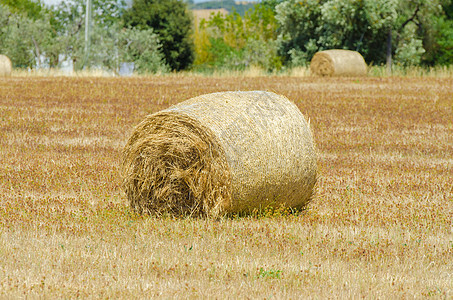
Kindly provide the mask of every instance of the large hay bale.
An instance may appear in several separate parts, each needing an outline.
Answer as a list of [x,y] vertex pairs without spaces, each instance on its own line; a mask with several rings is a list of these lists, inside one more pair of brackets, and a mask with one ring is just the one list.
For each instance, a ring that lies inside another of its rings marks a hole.
[[4,55],[0,55],[0,77],[3,76],[10,76],[12,71],[12,65],[11,61],[8,57]]
[[312,74],[323,76],[363,76],[367,74],[367,66],[365,61],[361,54],[355,51],[335,49],[336,50],[328,50],[317,52],[313,57],[310,64],[310,70]]
[[169,212],[173,214],[218,216],[228,212],[249,212],[260,208],[281,206],[299,208],[307,204],[313,194],[317,171],[315,146],[309,124],[296,106],[286,98],[270,92],[255,91],[251,92],[228,92],[208,94],[190,99],[160,112],[147,116],[135,129],[123,151],[122,171],[124,178],[124,188],[132,207],[140,212],[157,213]]

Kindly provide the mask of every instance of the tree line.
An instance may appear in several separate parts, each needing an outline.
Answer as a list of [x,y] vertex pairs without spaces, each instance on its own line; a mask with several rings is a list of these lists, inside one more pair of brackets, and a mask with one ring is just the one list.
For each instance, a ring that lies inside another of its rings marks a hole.
[[254,65],[271,72],[307,65],[317,51],[334,48],[355,50],[360,52],[368,63],[373,65],[394,64],[403,66],[420,65],[449,65],[453,63],[453,4],[450,0],[263,0],[243,14],[233,11],[226,15],[217,14],[194,25],[193,16],[187,6],[191,3],[180,0],[134,0],[129,8],[123,0],[92,0],[92,18],[90,52],[85,49],[85,26],[86,0],[67,0],[53,6],[46,6],[39,0],[0,0],[0,52],[10,57],[16,68],[58,68],[65,61],[71,61],[75,70],[100,68],[117,72],[123,62],[133,62],[137,73],[149,73],[188,70],[204,71],[221,70],[243,70]]

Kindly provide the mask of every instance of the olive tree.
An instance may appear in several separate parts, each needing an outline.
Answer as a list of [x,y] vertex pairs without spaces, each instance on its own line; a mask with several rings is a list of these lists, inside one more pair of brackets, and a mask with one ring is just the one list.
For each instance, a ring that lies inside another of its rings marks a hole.
[[390,63],[393,55],[396,63],[407,65],[419,63],[424,52],[424,38],[432,27],[431,16],[439,14],[439,0],[415,0],[411,1],[396,0],[287,0],[279,4],[276,8],[276,18],[280,26],[280,34],[278,38],[281,54],[289,64],[306,64],[317,51],[334,48],[340,48],[360,51],[369,63],[379,64],[385,62]]

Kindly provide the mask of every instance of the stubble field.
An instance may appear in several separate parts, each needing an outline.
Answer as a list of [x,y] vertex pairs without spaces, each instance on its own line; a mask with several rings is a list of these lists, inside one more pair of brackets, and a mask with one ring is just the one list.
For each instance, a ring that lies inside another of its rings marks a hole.
[[[16,77],[0,79],[0,298],[225,298],[426,298],[453,298],[453,78],[372,78],[220,77],[172,76],[136,78],[74,78]],[[288,96],[310,120],[319,152],[318,163],[319,176],[316,197],[306,210],[297,214],[264,212],[258,216],[223,218],[219,220],[159,218],[139,216],[130,211],[121,184],[118,168],[121,150],[135,125],[146,115],[197,95],[228,90],[267,90]]]

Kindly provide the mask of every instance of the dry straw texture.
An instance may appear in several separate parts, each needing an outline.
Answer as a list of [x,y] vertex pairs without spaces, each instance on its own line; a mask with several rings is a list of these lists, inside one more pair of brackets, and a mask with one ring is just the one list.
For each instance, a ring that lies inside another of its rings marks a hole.
[[310,70],[312,74],[322,76],[363,76],[367,74],[367,66],[365,61],[360,53],[355,51],[334,49],[336,50],[329,50],[318,52],[312,58],[310,65]]
[[12,71],[12,65],[11,61],[8,57],[4,55],[0,55],[0,76],[10,76]]
[[125,191],[132,207],[141,212],[161,214],[167,212],[175,214],[217,216],[230,212],[250,212],[254,210],[271,206],[277,207],[281,206],[299,208],[307,204],[313,194],[317,171],[315,146],[309,124],[296,106],[286,98],[270,92],[255,91],[253,92],[228,92],[208,94],[193,98],[162,111],[148,116],[138,125],[124,148],[122,165]]

